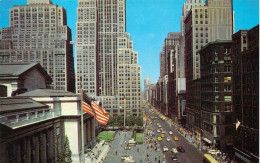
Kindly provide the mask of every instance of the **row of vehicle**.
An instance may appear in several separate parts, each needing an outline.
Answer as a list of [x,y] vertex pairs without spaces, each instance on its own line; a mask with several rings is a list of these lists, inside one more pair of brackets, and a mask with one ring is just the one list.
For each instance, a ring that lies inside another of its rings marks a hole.
[[[180,153],[184,153],[185,151],[183,147],[179,145],[177,145],[177,148],[172,148],[171,152],[174,154],[178,154],[180,151]],[[168,150],[169,150],[167,146],[164,146],[163,148],[163,152],[168,152]]]

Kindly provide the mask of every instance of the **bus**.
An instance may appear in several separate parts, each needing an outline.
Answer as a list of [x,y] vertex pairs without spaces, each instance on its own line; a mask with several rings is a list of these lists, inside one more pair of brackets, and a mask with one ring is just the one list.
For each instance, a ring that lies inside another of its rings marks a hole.
[[204,154],[204,157],[203,162],[206,163],[220,163],[218,161],[213,158],[210,154]]

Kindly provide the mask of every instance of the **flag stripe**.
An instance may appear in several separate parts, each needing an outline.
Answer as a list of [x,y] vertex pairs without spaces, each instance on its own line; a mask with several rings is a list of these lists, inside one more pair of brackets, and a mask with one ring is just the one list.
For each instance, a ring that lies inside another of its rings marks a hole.
[[95,117],[98,123],[103,124],[101,125],[106,125],[109,119],[109,115],[108,112],[107,112],[98,105],[93,101],[91,102],[90,98],[86,95],[84,91],[83,92],[83,97],[82,106],[82,110],[91,115]]

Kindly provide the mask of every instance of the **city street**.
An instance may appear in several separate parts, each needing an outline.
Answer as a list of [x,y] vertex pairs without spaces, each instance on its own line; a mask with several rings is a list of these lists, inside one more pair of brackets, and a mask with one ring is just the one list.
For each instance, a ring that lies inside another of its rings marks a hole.
[[[162,146],[167,146],[169,150],[168,152],[164,152],[167,162],[172,162],[171,157],[172,152],[171,151],[172,148],[176,148],[178,144],[179,145],[183,147],[185,151],[184,153],[178,153],[177,156],[178,161],[182,163],[199,163],[203,162],[203,153],[199,150],[196,148],[189,142],[180,134],[172,127],[166,122],[161,120],[159,115],[157,115],[155,111],[153,115],[151,115],[151,112],[149,112],[149,109],[145,109],[145,111],[146,115],[152,117],[150,116],[157,117],[155,122],[153,122],[154,118],[152,121],[153,127],[155,134],[157,140],[158,136],[161,136],[162,132],[158,133],[157,130],[160,129],[156,124],[159,123],[165,132],[165,138],[162,138],[162,141],[159,141],[161,149],[164,147]],[[177,136],[179,140],[177,141],[176,141],[172,138],[175,136]],[[170,137],[171,141],[169,142],[166,141],[167,136],[168,137]],[[169,135],[169,131],[172,131],[173,135]]]

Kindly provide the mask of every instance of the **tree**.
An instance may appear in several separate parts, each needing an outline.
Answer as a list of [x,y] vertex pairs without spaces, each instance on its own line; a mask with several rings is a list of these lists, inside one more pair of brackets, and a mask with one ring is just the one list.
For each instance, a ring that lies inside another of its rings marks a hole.
[[71,163],[72,161],[71,157],[72,153],[70,149],[69,142],[67,135],[65,136],[65,140],[62,146],[62,148],[60,152],[58,150],[58,162],[61,163]]

